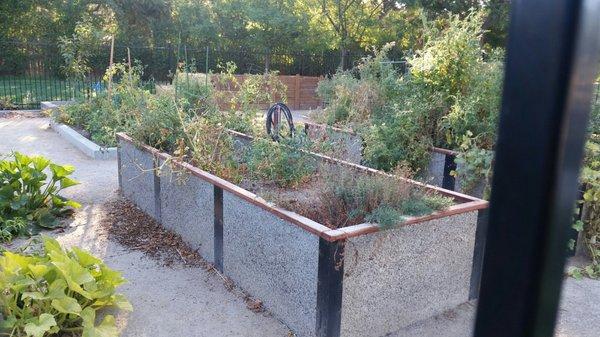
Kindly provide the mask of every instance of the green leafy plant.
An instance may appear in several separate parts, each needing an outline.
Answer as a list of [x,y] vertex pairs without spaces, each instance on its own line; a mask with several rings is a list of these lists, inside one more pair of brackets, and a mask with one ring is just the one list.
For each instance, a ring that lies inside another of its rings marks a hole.
[[112,270],[96,257],[76,247],[69,250],[64,250],[56,240],[43,236],[43,247],[41,251],[30,255],[13,253],[8,251],[4,252],[0,258],[0,308],[3,320],[0,324],[0,330],[4,335],[13,337],[42,337],[65,333],[76,333],[86,337],[98,336],[109,337],[117,337],[118,333],[113,315],[106,315],[100,323],[96,324],[96,311],[109,307],[116,307],[126,310],[132,310],[131,306],[124,296],[115,292],[116,288],[126,282],[119,272]]
[[301,138],[297,138],[285,140],[280,144],[269,139],[259,138],[254,140],[248,150],[246,163],[250,177],[264,179],[271,181],[282,187],[288,187],[295,186],[310,179],[317,169],[315,158],[303,151],[304,147]]
[[581,237],[591,259],[591,263],[583,267],[574,267],[569,270],[569,274],[574,277],[579,278],[586,276],[592,278],[596,278],[600,277],[600,143],[592,139],[586,143],[586,154],[583,168],[580,180],[585,189],[583,195],[583,199],[579,201],[583,206],[583,212],[581,215],[581,220],[575,222],[573,228],[582,233]]
[[[460,151],[461,168],[465,168],[464,177],[476,172],[479,178],[488,173],[490,160],[496,137],[496,128],[500,102],[503,52],[499,50],[485,51],[481,43],[484,12],[473,11],[464,16],[450,15],[436,25],[425,27],[423,48],[415,52],[406,59],[410,70],[408,74],[397,74],[386,60],[387,47],[375,52],[373,57],[363,59],[353,70],[341,72],[320,83],[317,91],[327,105],[320,121],[353,129],[364,139],[364,162],[371,167],[390,171],[399,164],[408,165],[418,175],[424,171],[429,161],[429,147],[436,146]],[[469,146],[465,149],[464,138],[469,137]]]
[[400,224],[409,216],[421,216],[452,205],[453,201],[449,198],[439,195],[428,194],[412,185],[399,181],[397,176],[405,176],[409,175],[405,168],[397,167],[394,172],[396,176],[372,175],[357,174],[341,168],[324,171],[324,186],[320,188],[319,198],[321,203],[318,211],[324,224],[334,228],[343,227],[364,222],[370,222],[377,223],[385,229]]
[[[0,161],[0,234],[4,240],[10,240],[14,236],[36,231],[38,227],[47,228],[54,228],[59,226],[58,217],[68,214],[74,208],[81,207],[76,201],[62,199],[58,194],[63,190],[79,183],[68,176],[74,172],[74,166],[53,164],[49,159],[39,156],[28,156],[15,151],[12,160],[6,159]],[[51,174],[50,178],[44,170],[49,170]]]

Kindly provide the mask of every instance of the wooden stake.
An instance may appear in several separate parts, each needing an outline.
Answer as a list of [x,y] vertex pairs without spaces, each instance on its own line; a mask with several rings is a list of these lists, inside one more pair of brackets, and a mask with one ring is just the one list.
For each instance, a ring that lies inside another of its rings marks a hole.
[[[109,59],[109,68],[112,68],[113,64],[114,52],[114,34],[111,38],[110,61]],[[108,91],[109,99],[111,96],[112,78],[112,73],[109,77],[108,82]]]

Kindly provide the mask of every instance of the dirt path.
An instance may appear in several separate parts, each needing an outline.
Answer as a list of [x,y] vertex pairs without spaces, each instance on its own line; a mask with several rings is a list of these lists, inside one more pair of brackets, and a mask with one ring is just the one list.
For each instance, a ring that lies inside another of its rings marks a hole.
[[91,251],[104,259],[109,266],[121,271],[130,282],[120,289],[130,300],[135,308],[133,312],[118,315],[117,319],[123,337],[181,337],[248,336],[264,337],[269,336],[288,336],[289,329],[267,313],[255,313],[249,310],[243,300],[226,289],[220,277],[201,268],[190,268],[180,265],[166,267],[161,263],[139,252],[130,250],[110,240],[99,224],[107,212],[102,203],[114,197],[118,186],[116,161],[94,161],[87,158],[48,127],[48,119],[14,117],[6,119],[0,117],[0,154],[6,154],[14,150],[29,154],[41,154],[58,163],[75,165],[76,169],[73,177],[82,183],[66,191],[64,195],[82,203],[83,207],[77,212],[69,227],[63,233],[53,233],[62,244],[77,245]]

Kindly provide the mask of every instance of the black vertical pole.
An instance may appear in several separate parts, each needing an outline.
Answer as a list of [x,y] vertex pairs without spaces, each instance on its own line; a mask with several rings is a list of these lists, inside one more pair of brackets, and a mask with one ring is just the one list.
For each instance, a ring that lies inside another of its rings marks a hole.
[[478,211],[477,223],[473,256],[472,263],[472,268],[470,284],[469,300],[478,299],[481,282],[481,276],[482,272],[486,238],[489,219],[488,215],[489,209],[483,209]]
[[443,173],[442,188],[450,190],[455,190],[455,178],[452,174],[452,171],[456,171],[457,167],[455,160],[456,156],[453,154],[446,154],[445,157],[444,169]]
[[215,185],[214,188],[214,262],[216,269],[222,272],[223,270],[223,190],[219,187]]
[[154,190],[155,212],[156,220],[160,223],[162,218],[161,209],[161,188],[160,167],[161,165],[159,157],[154,157],[153,166],[153,176]]
[[577,194],[578,178],[590,107],[591,87],[598,60],[600,17],[600,0],[530,0],[513,2],[503,97],[492,190],[488,231],[475,335],[479,337],[500,336],[553,336],[563,275],[568,231]]
[[318,280],[317,291],[317,308],[316,337],[339,337],[341,325],[341,314],[344,266],[343,262],[344,250],[344,241],[328,242],[320,237],[319,242]]

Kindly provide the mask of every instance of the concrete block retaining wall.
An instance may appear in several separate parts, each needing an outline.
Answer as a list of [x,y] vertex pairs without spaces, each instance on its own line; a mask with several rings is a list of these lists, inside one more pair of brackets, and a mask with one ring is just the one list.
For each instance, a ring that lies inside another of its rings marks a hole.
[[[168,228],[178,233],[192,246],[243,289],[261,300],[271,313],[286,324],[299,336],[315,337],[334,336],[379,336],[394,332],[412,323],[431,317],[468,300],[474,287],[478,287],[478,279],[473,280],[473,275],[478,275],[480,265],[472,259],[479,254],[474,244],[479,222],[477,214],[488,206],[486,202],[475,198],[429,186],[441,193],[455,197],[457,204],[443,211],[419,218],[410,218],[402,226],[381,232],[376,224],[364,224],[338,229],[331,229],[294,213],[280,209],[240,187],[187,164],[173,161],[170,156],[146,146],[136,146],[128,136],[119,134],[119,179],[123,195]],[[372,169],[349,163],[343,164],[373,173]]]

